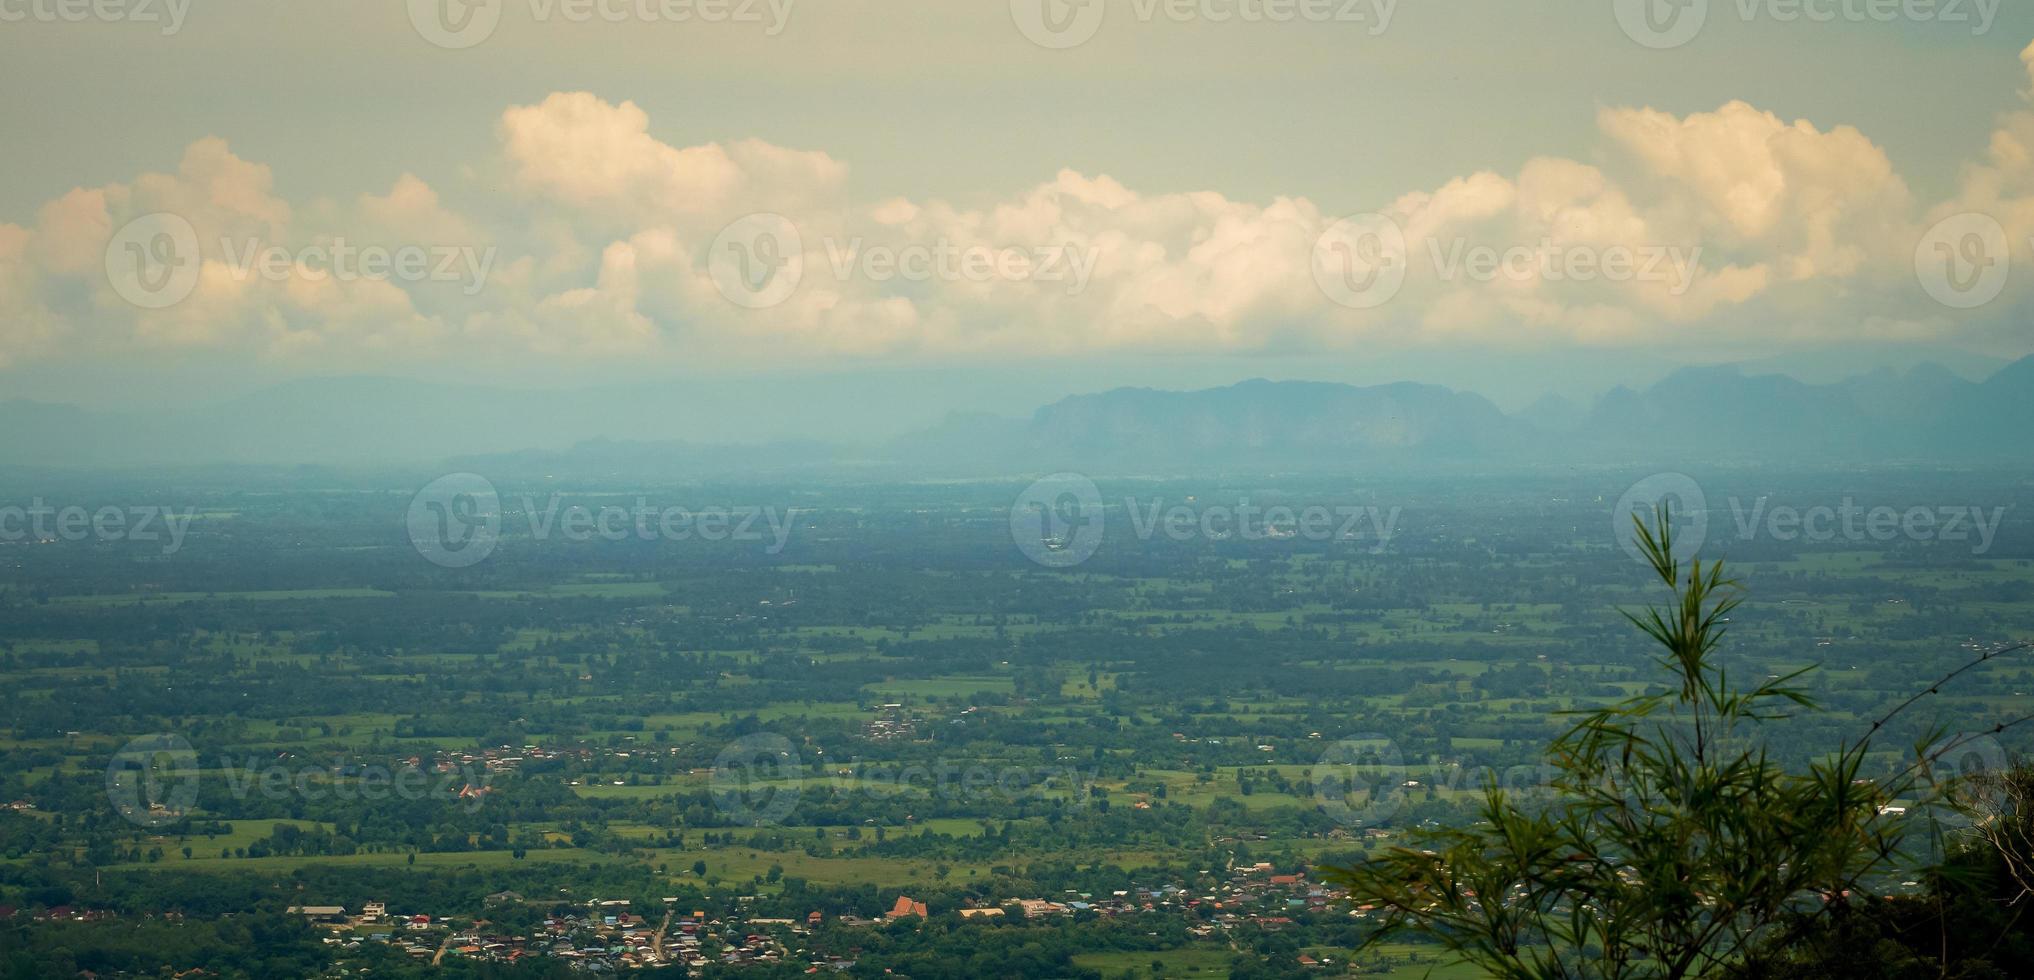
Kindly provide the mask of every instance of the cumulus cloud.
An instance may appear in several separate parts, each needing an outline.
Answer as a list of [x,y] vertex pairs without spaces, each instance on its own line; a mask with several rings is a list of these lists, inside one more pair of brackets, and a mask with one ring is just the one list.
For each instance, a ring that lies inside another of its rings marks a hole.
[[1882,150],[1853,127],[1836,127],[1824,133],[1804,119],[1790,123],[1742,102],[1733,102],[1712,113],[1696,113],[1681,119],[1650,109],[1603,110],[1599,121],[1604,133],[1643,164],[1646,173],[1693,197],[1695,228],[1728,245],[1759,250],[1772,257],[1785,278],[1795,280],[1852,276],[1873,261],[1895,257],[1913,205],[1908,190]]
[[[1403,236],[1402,281],[1384,303],[1352,303],[1319,280],[1322,238],[1343,218],[1300,196],[1245,202],[1214,191],[1146,193],[1103,174],[1063,171],[1030,187],[967,205],[926,197],[851,198],[844,163],[823,152],[745,140],[684,146],[658,137],[644,108],[573,91],[503,111],[493,157],[476,163],[452,199],[414,173],[348,200],[283,201],[270,171],[212,137],[191,143],[175,171],[58,195],[25,223],[0,225],[0,300],[6,355],[22,361],[69,349],[131,345],[229,346],[337,364],[466,355],[652,359],[918,354],[974,358],[1104,352],[1338,349],[1358,344],[1675,344],[1772,335],[1826,339],[1954,331],[1961,323],[1915,288],[1914,249],[1932,222],[1966,210],[1996,215],[2016,243],[2034,235],[2034,109],[2008,114],[1962,174],[1952,199],[1919,204],[1882,149],[1855,128],[1787,119],[1739,101],[1682,116],[1642,106],[1599,110],[1601,145],[1577,156],[1531,158],[1515,169],[1445,177],[1374,206]],[[134,219],[159,211],[181,216],[198,236],[197,283],[188,298],[162,309],[140,308],[107,280],[107,246]],[[342,244],[430,250],[433,275],[332,276],[330,252]],[[728,282],[796,271],[796,285],[765,304],[734,302]],[[796,231],[784,241],[725,240],[732,223],[759,213]],[[250,273],[249,248],[279,246],[292,258],[267,274]]]
[[610,104],[589,93],[555,93],[537,105],[513,107],[505,112],[500,123],[501,146],[517,187],[532,195],[561,205],[573,213],[622,224],[725,220],[745,211],[797,208],[830,196],[844,179],[846,168],[823,153],[788,150],[755,139],[679,148],[650,136],[648,114],[632,102]]
[[[174,173],[144,173],[130,182],[72,190],[42,207],[32,228],[9,226],[0,236],[0,302],[11,330],[48,346],[87,351],[131,350],[137,347],[243,347],[265,354],[326,358],[359,356],[366,365],[444,328],[417,313],[410,292],[386,277],[341,275],[328,258],[350,230],[424,221],[438,234],[452,227],[426,185],[407,176],[385,197],[364,196],[358,212],[336,225],[300,228],[295,207],[275,194],[270,168],[238,157],[223,140],[208,137],[188,145]],[[121,288],[151,275],[140,263],[191,268],[188,295],[159,307],[138,302]],[[153,231],[137,242],[115,238],[153,216],[173,216],[184,232]],[[304,249],[317,246],[328,260],[322,265],[300,264]],[[329,219],[336,211],[328,202],[313,202],[306,210]],[[376,240],[371,230],[355,246]]]
[[27,264],[27,250],[33,236],[29,229],[16,225],[0,224],[0,369],[20,360],[31,360],[48,354],[57,325],[50,313],[35,302],[33,294],[37,277]]

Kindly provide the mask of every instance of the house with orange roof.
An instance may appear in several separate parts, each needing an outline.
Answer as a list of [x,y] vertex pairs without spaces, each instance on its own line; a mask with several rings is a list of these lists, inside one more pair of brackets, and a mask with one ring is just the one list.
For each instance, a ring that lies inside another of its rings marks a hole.
[[886,921],[892,921],[908,916],[915,916],[922,919],[929,918],[929,910],[925,903],[916,901],[907,896],[900,895],[891,911],[884,916]]

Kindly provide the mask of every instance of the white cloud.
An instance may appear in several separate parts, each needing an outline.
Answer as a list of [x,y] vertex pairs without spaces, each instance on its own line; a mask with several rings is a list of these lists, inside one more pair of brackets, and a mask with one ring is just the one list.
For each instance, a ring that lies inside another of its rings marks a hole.
[[[349,201],[286,202],[275,195],[273,174],[212,137],[191,143],[176,171],[59,195],[24,226],[0,224],[0,305],[14,358],[129,344],[237,347],[325,364],[465,356],[478,344],[492,357],[698,360],[915,354],[967,358],[1159,351],[1342,350],[1357,344],[1673,344],[1774,335],[1826,339],[1961,329],[1913,284],[1913,248],[1934,219],[1966,209],[1995,214],[2018,242],[2034,234],[2034,110],[2006,116],[1949,201],[1918,205],[1883,150],[1855,128],[1787,120],[1739,101],[1683,116],[1637,106],[1597,112],[1602,144],[1569,157],[1534,157],[1515,170],[1448,177],[1378,204],[1407,234],[1404,290],[1378,309],[1345,309],[1314,284],[1312,248],[1339,217],[1298,196],[1248,203],[1214,191],[1146,193],[1105,175],[1063,171],[1026,190],[965,204],[924,197],[849,198],[844,164],[825,153],[745,140],[680,147],[654,136],[645,110],[578,91],[507,109],[499,119],[497,156],[465,170],[500,177],[455,187],[459,210],[413,173]],[[296,267],[278,281],[238,274],[219,243],[328,244],[342,237],[364,244],[493,249],[485,283],[342,281]],[[204,253],[199,289],[185,302],[155,313],[128,307],[103,280],[105,243],[126,221],[156,210],[181,214],[198,230]],[[726,223],[755,211],[785,215],[803,236],[804,277],[786,302],[759,311],[728,302],[709,273],[709,247]],[[1649,275],[1573,277],[1559,260],[1582,251],[1594,256],[1672,254]],[[868,274],[875,254],[954,255],[974,273]],[[1478,249],[1531,260],[1482,274],[1463,262]],[[1052,278],[1003,272],[1061,262]]]
[[845,177],[845,167],[823,153],[792,151],[754,140],[679,148],[663,143],[648,133],[649,116],[631,101],[613,105],[585,92],[553,94],[537,105],[513,107],[504,113],[500,125],[503,152],[517,187],[591,218],[626,227],[643,227],[652,223],[724,221],[746,211],[795,208],[832,193]]

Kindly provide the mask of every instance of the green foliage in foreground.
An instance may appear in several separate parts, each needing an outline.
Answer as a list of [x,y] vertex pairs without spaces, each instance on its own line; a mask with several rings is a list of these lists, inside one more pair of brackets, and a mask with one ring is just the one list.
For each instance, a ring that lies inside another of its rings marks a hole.
[[2034,976],[2034,916],[2028,916],[2034,885],[2034,770],[2024,766],[1983,776],[1957,788],[1954,801],[1973,818],[1945,863],[1929,872],[1923,894],[1866,899],[1837,908],[1810,923],[1782,943],[1774,942],[1731,973],[1733,980],[1993,980]]
[[1479,824],[1428,832],[1370,862],[1332,872],[1358,902],[1379,906],[1386,925],[1375,938],[1414,936],[1438,943],[1498,977],[1516,980],[1551,978],[1674,978],[1716,975],[1758,948],[1808,928],[1891,859],[1899,844],[1898,824],[1880,809],[1914,780],[1886,786],[1858,778],[1869,738],[1795,774],[1769,759],[1757,735],[1760,725],[1812,705],[1788,675],[1746,690],[1735,687],[1714,659],[1738,591],[1718,564],[1691,560],[1684,571],[1674,556],[1671,515],[1662,507],[1654,529],[1639,523],[1639,539],[1654,571],[1674,595],[1672,604],[1630,618],[1664,651],[1659,663],[1674,676],[1672,690],[1583,715],[1550,749],[1558,773],[1548,805],[1527,807],[1494,786],[1487,790]]

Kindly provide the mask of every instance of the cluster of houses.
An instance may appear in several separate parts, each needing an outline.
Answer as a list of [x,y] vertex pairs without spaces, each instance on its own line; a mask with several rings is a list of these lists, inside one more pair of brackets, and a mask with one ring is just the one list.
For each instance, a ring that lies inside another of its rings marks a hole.
[[916,737],[916,725],[901,703],[888,703],[877,706],[878,716],[864,727],[864,737],[871,741],[889,741],[908,740]]
[[1219,883],[1197,890],[1179,883],[1120,890],[1102,896],[1072,892],[1057,899],[1029,898],[1008,900],[993,907],[957,910],[963,919],[1002,917],[1014,912],[1028,919],[1083,913],[1106,917],[1130,913],[1164,911],[1191,912],[1204,921],[1191,931],[1204,936],[1224,928],[1252,925],[1272,931],[1293,923],[1292,915],[1327,910],[1347,894],[1309,880],[1305,873],[1279,874],[1269,862],[1231,868],[1226,877],[1208,876]]
[[[327,942],[351,949],[366,943],[390,943],[415,958],[437,962],[452,956],[509,964],[532,956],[557,957],[594,971],[680,964],[696,970],[711,964],[803,964],[813,973],[847,970],[855,964],[850,957],[814,950],[806,940],[829,923],[825,914],[814,910],[801,919],[748,916],[711,917],[699,910],[686,914],[667,898],[665,908],[641,915],[625,900],[596,900],[573,912],[552,915],[526,934],[492,932],[484,919],[467,928],[423,914],[391,915],[383,902],[369,902],[356,914],[341,906],[294,906],[288,911],[333,931]],[[1104,895],[1071,892],[1056,898],[1015,898],[952,910],[965,922],[998,921],[1015,915],[1032,921],[1085,913],[1101,917],[1168,910],[1196,917],[1190,933],[1203,938],[1242,926],[1274,931],[1293,925],[1296,915],[1327,910],[1343,893],[1310,881],[1304,873],[1280,874],[1270,863],[1256,863],[1203,878],[1198,889],[1177,883],[1120,890]],[[887,912],[875,919],[840,914],[832,923],[845,928],[864,928],[933,917],[935,911],[924,901],[900,894]],[[489,908],[523,902],[521,895],[506,892],[486,897]]]
[[[782,962],[788,950],[766,926],[776,920],[744,921],[711,919],[698,910],[687,916],[670,907],[650,917],[634,913],[628,900],[594,900],[581,911],[550,916],[527,935],[491,931],[484,919],[456,930],[450,921],[425,915],[389,915],[385,903],[369,902],[356,914],[341,906],[293,906],[286,911],[332,931],[325,942],[353,950],[369,943],[389,944],[417,959],[438,962],[450,956],[510,964],[532,956],[560,958],[587,969],[624,969],[681,964],[696,969],[715,961],[730,965]],[[490,908],[523,901],[521,895],[506,891],[485,898]]]
[[[30,920],[48,922],[91,922],[109,920],[118,917],[111,910],[101,909],[79,909],[67,904],[45,908],[26,914]],[[0,921],[11,920],[25,912],[12,905],[0,905]]]
[[[809,939],[830,924],[826,914],[816,910],[799,919],[735,915],[720,917],[678,909],[675,897],[647,914],[638,913],[627,900],[596,900],[550,916],[515,935],[492,928],[486,919],[453,921],[423,913],[391,914],[385,902],[369,901],[356,912],[339,905],[298,905],[286,911],[328,931],[327,943],[350,950],[383,943],[419,960],[439,963],[451,957],[510,964],[532,956],[558,958],[592,971],[675,965],[698,970],[710,965],[790,964],[819,975],[853,968],[853,950],[817,950]],[[1191,934],[1204,939],[1238,927],[1275,931],[1292,925],[1298,915],[1328,911],[1345,894],[1310,881],[1304,873],[1281,874],[1270,863],[1257,863],[1199,877],[1192,889],[1181,883],[1119,890],[1103,895],[1073,892],[1054,898],[1014,898],[951,910],[964,922],[997,922],[1015,916],[1031,920],[1086,914],[1102,917],[1157,911],[1192,915]],[[929,903],[900,894],[887,912],[874,919],[839,914],[831,925],[852,929],[882,926],[936,915]],[[0,920],[22,915],[54,921],[90,921],[114,917],[111,912],[61,906],[31,912],[0,906]],[[506,891],[485,897],[489,909],[522,903],[521,895]],[[1360,907],[1353,914],[1364,918],[1370,910]]]

